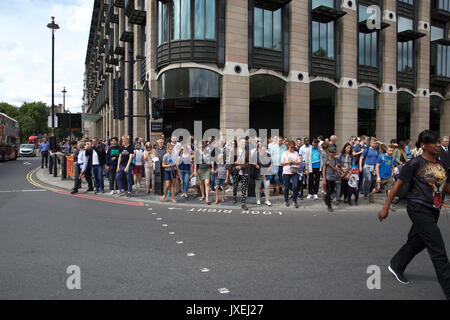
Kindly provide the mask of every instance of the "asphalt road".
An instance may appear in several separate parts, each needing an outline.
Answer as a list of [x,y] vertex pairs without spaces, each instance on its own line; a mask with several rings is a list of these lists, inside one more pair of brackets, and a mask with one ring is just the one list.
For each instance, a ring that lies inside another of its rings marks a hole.
[[[410,223],[405,211],[394,212],[383,224],[377,221],[377,212],[367,210],[342,212],[331,214],[325,211],[294,211],[244,213],[237,207],[234,211],[209,212],[199,208],[192,208],[156,203],[139,206],[104,202],[99,200],[80,198],[41,189],[27,182],[27,174],[39,165],[37,159],[20,159],[16,162],[0,163],[0,299],[257,299],[444,299],[427,252],[423,252],[414,259],[405,274],[412,282],[408,285],[400,285],[387,270],[388,261],[406,239]],[[81,271],[81,290],[69,290],[65,284],[68,278],[67,267],[77,265]],[[367,268],[372,265],[379,266],[381,271],[380,289],[369,290],[367,286]],[[450,242],[449,221],[443,212],[440,225],[447,247]],[[223,294],[218,289],[227,289]]]

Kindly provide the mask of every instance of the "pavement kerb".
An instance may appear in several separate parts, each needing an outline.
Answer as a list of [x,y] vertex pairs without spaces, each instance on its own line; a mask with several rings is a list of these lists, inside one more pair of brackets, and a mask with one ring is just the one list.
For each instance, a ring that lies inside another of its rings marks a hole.
[[[255,210],[280,211],[290,211],[294,212],[309,211],[322,211],[327,210],[322,198],[318,200],[305,200],[299,201],[299,209],[295,209],[292,204],[289,208],[285,207],[282,197],[278,197],[281,199],[281,203],[275,203],[272,200],[272,206],[270,207],[263,205],[257,206],[255,198],[248,198],[247,205],[250,211]],[[228,205],[220,203],[218,206],[213,201],[211,205],[195,200],[191,200],[187,203],[181,200],[176,203],[172,203],[168,197],[165,203],[158,200],[146,199],[141,196],[135,196],[130,199],[127,198],[126,201],[138,202],[142,202],[146,204],[165,205],[169,208],[174,207],[189,207],[232,210],[242,210],[239,202],[235,205]],[[367,200],[360,198],[358,206],[349,206],[343,203],[337,205],[333,204],[335,212],[345,213],[343,212],[358,212],[369,210],[373,211],[381,209],[384,202],[384,196],[376,195],[374,204],[366,204]],[[39,169],[35,173],[36,180],[44,184],[64,190],[71,191],[73,186],[73,179],[63,181],[60,176],[56,177],[50,176],[47,169]],[[107,192],[104,194],[97,194],[97,197],[102,197],[108,199],[117,199],[117,196],[111,196]],[[396,207],[396,212],[400,212],[405,209],[405,205],[401,204]],[[211,194],[210,198],[215,199]],[[239,201],[239,192],[238,199]]]

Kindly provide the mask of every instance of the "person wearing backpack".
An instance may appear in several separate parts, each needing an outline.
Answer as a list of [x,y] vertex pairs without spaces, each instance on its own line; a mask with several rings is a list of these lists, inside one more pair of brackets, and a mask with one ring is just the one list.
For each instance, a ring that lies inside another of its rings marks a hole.
[[379,152],[377,149],[377,144],[376,139],[372,139],[369,148],[365,148],[361,156],[359,164],[359,169],[363,172],[364,182],[364,199],[368,199],[369,194],[372,188],[371,187],[375,179],[376,174],[375,169],[377,160],[379,156]]
[[386,154],[380,154],[377,160],[376,167],[377,185],[372,191],[369,196],[369,202],[374,204],[374,194],[385,189],[387,193],[392,187],[394,183],[393,178],[394,161],[393,156],[394,146],[389,146]]
[[444,163],[439,157],[440,149],[439,135],[435,131],[425,130],[419,134],[419,142],[424,151],[422,155],[406,163],[401,172],[399,178],[390,193],[382,209],[378,214],[380,223],[388,217],[389,207],[397,193],[404,184],[408,185],[407,212],[412,224],[406,244],[399,250],[391,260],[388,269],[401,284],[409,284],[408,280],[404,275],[404,271],[413,258],[426,248],[432,261],[438,280],[447,299],[450,300],[450,265],[441,232],[438,226],[438,221],[445,194],[450,194],[450,177],[447,173]]

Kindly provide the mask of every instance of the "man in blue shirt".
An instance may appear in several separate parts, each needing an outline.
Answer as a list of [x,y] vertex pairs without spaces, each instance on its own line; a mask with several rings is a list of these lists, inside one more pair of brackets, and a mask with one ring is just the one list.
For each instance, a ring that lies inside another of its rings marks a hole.
[[361,156],[359,165],[364,177],[364,198],[367,199],[371,190],[371,186],[374,181],[376,174],[375,168],[379,154],[379,152],[376,148],[377,143],[376,139],[372,139],[369,148],[365,148]]
[[393,156],[394,146],[389,146],[386,154],[380,154],[377,160],[376,166],[377,184],[376,188],[373,189],[369,197],[369,202],[372,203],[374,202],[374,193],[385,190],[387,194],[394,185],[393,176],[393,170],[394,166]]
[[48,157],[49,153],[50,145],[46,138],[43,138],[41,143],[40,144],[38,149],[41,155],[41,168],[44,168],[44,163],[46,169],[48,166]]

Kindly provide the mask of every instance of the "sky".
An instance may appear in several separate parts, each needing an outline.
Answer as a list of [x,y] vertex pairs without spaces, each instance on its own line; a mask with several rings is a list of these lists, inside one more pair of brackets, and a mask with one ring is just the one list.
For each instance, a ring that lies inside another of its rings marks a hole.
[[63,87],[67,89],[66,100],[66,108],[73,112],[81,112],[83,89],[83,82],[84,66],[93,8],[93,0],[0,0],[0,54],[0,102],[6,102],[19,107],[24,102],[42,101],[51,106],[51,30],[47,28],[47,24],[51,22],[51,17],[55,15],[55,21],[62,28],[55,33],[55,105],[63,104]]

